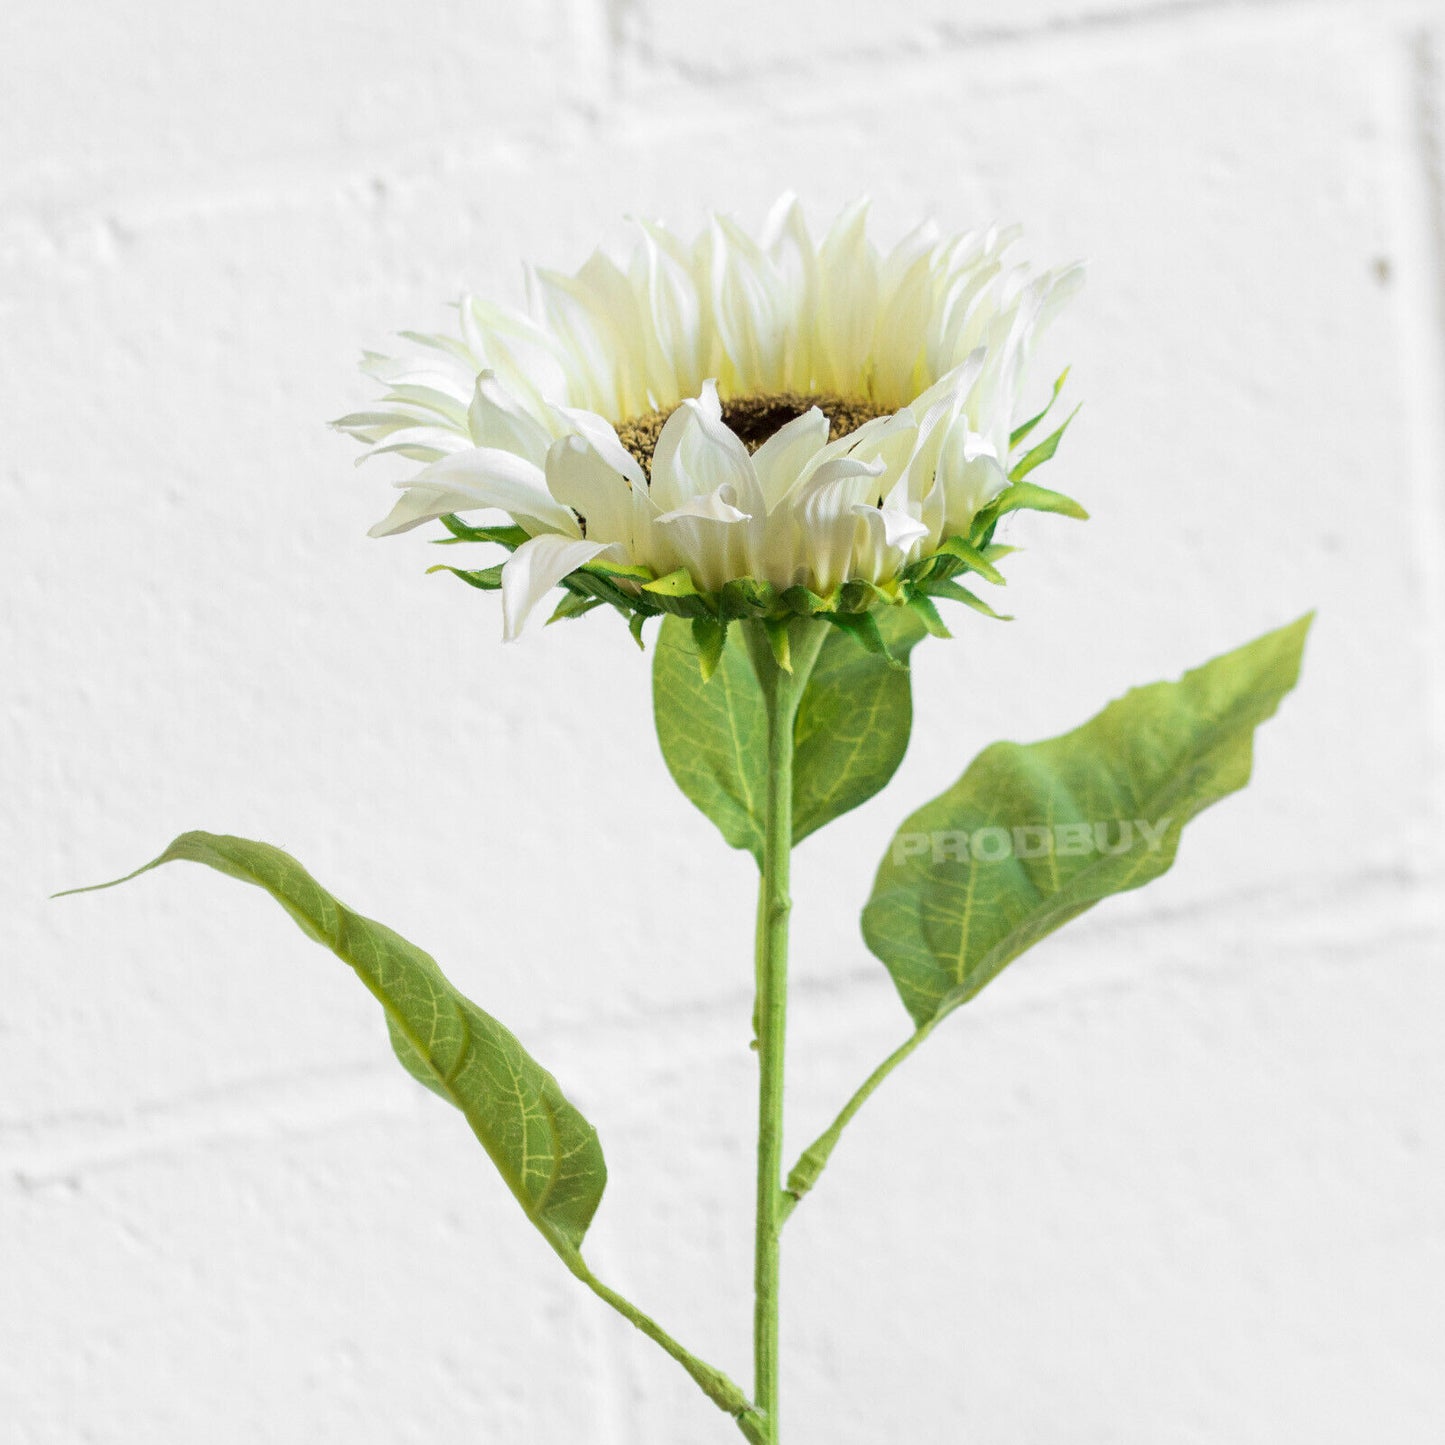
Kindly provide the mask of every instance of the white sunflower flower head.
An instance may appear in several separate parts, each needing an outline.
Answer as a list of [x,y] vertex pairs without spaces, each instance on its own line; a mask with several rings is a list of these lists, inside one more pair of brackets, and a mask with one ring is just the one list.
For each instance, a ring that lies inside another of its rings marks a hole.
[[649,616],[691,616],[706,670],[715,664],[732,620],[760,618],[774,631],[796,617],[824,617],[881,650],[875,609],[909,604],[942,636],[934,599],[947,598],[998,615],[956,579],[967,571],[1000,585],[995,529],[1002,515],[1022,508],[1085,517],[1073,500],[1024,479],[1054,453],[1067,421],[1030,449],[1021,448],[1058,398],[1064,375],[1038,416],[1017,417],[1037,336],[1083,280],[1078,264],[1039,274],[1003,259],[1017,232],[997,227],[945,237],[929,222],[883,254],[867,236],[867,203],[849,206],[815,244],[795,196],[782,197],[758,238],[719,214],[689,243],[655,222],[640,221],[631,254],[619,262],[598,251],[573,275],[533,271],[525,311],[464,297],[458,335],[401,334],[415,349],[399,359],[366,353],[362,368],[387,389],[373,408],[333,423],[368,446],[364,457],[396,453],[420,465],[372,536],[392,535],[440,519],[454,541],[500,544],[511,555],[491,568],[436,567],[502,596],[505,638],[514,639],[550,590],[565,589],[552,621],[609,603],[627,615],[636,638]]

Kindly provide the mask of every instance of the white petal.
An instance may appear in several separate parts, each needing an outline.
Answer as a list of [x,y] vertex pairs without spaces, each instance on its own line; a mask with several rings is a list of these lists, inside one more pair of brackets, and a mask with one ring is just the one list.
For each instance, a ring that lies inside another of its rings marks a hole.
[[731,364],[727,379],[736,391],[745,392],[777,388],[783,384],[784,301],[785,289],[764,251],[728,217],[716,216],[710,233],[711,289],[713,317],[725,356]]
[[832,456],[809,471],[789,499],[790,504],[802,505],[821,493],[836,499],[836,509],[840,513],[857,501],[863,501],[878,494],[878,478],[883,474],[883,462],[867,461],[851,456]]
[[804,474],[809,462],[827,444],[830,427],[828,419],[819,408],[813,407],[775,432],[752,454],[752,463],[762,491],[765,506],[770,513],[783,499]]
[[600,332],[608,338],[610,366],[616,390],[613,414],[620,418],[639,414],[649,409],[646,390],[647,354],[646,313],[636,289],[616,263],[596,249],[576,275]]
[[682,396],[695,393],[702,381],[709,358],[702,323],[702,303],[685,254],[671,235],[655,224],[639,221],[642,237],[631,264],[632,283],[642,303],[647,322],[641,327],[646,343],[646,385],[649,403],[658,409],[674,404]]
[[686,398],[664,425],[653,452],[651,472],[651,493],[660,510],[673,511],[691,498],[713,493],[723,486],[731,487],[740,507],[750,515],[761,515],[767,510],[752,462],[740,439],[722,422],[715,382],[709,380],[698,398]]
[[433,424],[443,424],[465,433],[467,420],[465,407],[445,393],[424,385],[400,384],[391,387],[382,400],[382,404],[410,414],[417,414],[429,417]]
[[459,437],[456,433],[438,428],[412,428],[395,433],[385,444],[375,446],[360,459],[358,463],[376,456],[395,453],[416,461],[435,463],[451,454],[469,449],[469,439]]
[[453,511],[497,507],[517,517],[533,519],[549,530],[578,536],[576,517],[547,491],[543,470],[512,453],[496,449],[476,448],[449,456],[429,466],[413,478],[397,484],[418,495],[410,502],[404,497],[385,521],[372,529],[371,535],[385,535],[410,529],[421,522]]
[[539,270],[534,273],[550,329],[561,340],[568,367],[568,402],[595,411],[620,414],[623,397],[615,364],[618,350],[614,329],[605,312],[599,311],[593,296],[581,281],[551,271]]
[[465,406],[468,401],[475,370],[470,370],[459,358],[437,356],[392,358],[373,353],[363,353],[361,371],[394,388],[415,386],[438,392],[452,401]]
[[501,577],[505,641],[515,640],[539,601],[561,580],[606,549],[605,543],[567,538],[551,534],[541,534],[522,544],[503,565]]
[[805,552],[814,589],[825,594],[845,581],[859,527],[859,518],[851,508],[855,498],[849,495],[843,482],[812,491],[802,500],[801,511]]
[[947,399],[958,400],[958,405],[955,410],[961,409],[961,399],[966,396],[984,367],[987,357],[987,348],[977,347],[959,364],[953,367],[912,401],[910,408],[916,416],[924,417],[936,404]]
[[352,412],[331,422],[332,427],[370,445],[380,441],[394,432],[418,425],[418,418],[395,411]]
[[478,375],[468,416],[470,433],[474,446],[511,452],[541,467],[553,438],[537,418],[524,409],[500,382],[495,371],[487,368]]
[[568,386],[568,371],[559,341],[539,324],[520,312],[469,296],[461,304],[462,331],[483,367],[494,369],[503,385],[534,415],[540,415],[546,399],[565,396]]
[[796,388],[804,391],[811,390],[815,366],[812,319],[816,316],[819,283],[817,252],[809,234],[800,204],[792,193],[785,193],[775,205],[764,228],[763,245],[780,280],[790,322],[786,363],[788,377]]
[[558,439],[551,448],[546,459],[546,480],[551,495],[585,518],[587,540],[629,545],[632,537],[632,490],[627,481],[582,436],[574,434]]
[[867,200],[863,200],[848,208],[833,225],[818,251],[820,290],[816,308],[817,370],[822,387],[848,394],[856,390],[863,376],[879,310],[879,266],[876,249],[866,237]]
[[916,448],[919,430],[914,414],[910,409],[904,408],[886,417],[874,419],[877,424],[860,428],[852,435],[856,439],[846,454],[860,461],[879,464],[882,481],[880,490],[886,490],[901,476]]
[[928,535],[929,528],[916,517],[905,511],[894,508],[878,508],[856,503],[852,511],[868,520],[870,527],[881,528],[882,540],[887,547],[905,549]]
[[658,524],[667,524],[686,518],[699,519],[722,523],[736,523],[750,521],[750,514],[740,510],[729,500],[731,489],[726,486],[704,496],[691,498],[678,507],[657,517]]
[[613,426],[605,419],[595,413],[581,409],[553,405],[550,410],[558,424],[559,430],[571,431],[581,436],[613,470],[628,478],[635,486],[646,487],[646,476],[637,460],[622,444]]
[[475,508],[478,504],[467,495],[445,485],[413,484],[407,488],[386,517],[372,526],[367,533],[373,538],[399,534],[445,515]]
[[965,419],[960,417],[954,424],[944,442],[938,463],[938,480],[944,494],[946,511],[945,530],[949,534],[965,532],[975,513],[1000,493],[1008,484],[1007,474],[993,448],[970,430]]

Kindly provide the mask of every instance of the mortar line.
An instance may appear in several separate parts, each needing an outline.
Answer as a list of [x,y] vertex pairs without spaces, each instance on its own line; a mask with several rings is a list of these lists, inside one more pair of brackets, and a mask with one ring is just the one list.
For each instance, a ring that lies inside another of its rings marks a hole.
[[[375,1065],[248,1080],[177,1100],[147,1101],[126,1114],[0,1125],[0,1191],[7,1183],[27,1191],[147,1159],[170,1158],[230,1142],[315,1136],[371,1120],[406,1116],[431,1103],[412,1093],[398,1066],[380,1056]],[[1122,930],[1123,946],[1114,948],[1115,962],[1082,973],[1051,967],[1047,974],[1006,995],[993,995],[988,1027],[1009,1027],[1022,1017],[1075,1006],[1081,1001],[1156,986],[1161,979],[1233,978],[1239,970],[1180,957],[1162,965],[1148,963],[1148,930],[1176,926],[1179,916],[1132,920]],[[721,1062],[746,1048],[745,994],[736,997],[639,1016],[539,1029],[528,1034],[544,1063],[555,1066],[566,1056],[573,1060],[563,1079],[585,1080],[587,1059],[567,1052],[567,1043],[602,1030],[617,1040],[655,1033],[660,1020],[685,1015],[699,1021],[687,1042],[692,1062]],[[887,980],[880,964],[872,962],[827,979],[798,979],[798,1001],[815,1005],[798,1011],[799,1040],[843,1039],[856,1031],[859,1013],[847,1006],[857,987]],[[1356,936],[1312,914],[1330,940],[1322,952],[1349,954]],[[1434,935],[1430,919],[1411,920],[1393,935],[1403,943]],[[1355,894],[1344,919],[1374,914]],[[5,1134],[37,1136],[5,1146]],[[1290,941],[1293,950],[1311,947],[1309,938]],[[820,1001],[829,1012],[821,1019],[815,1010]]]
[[1395,239],[1400,249],[1396,319],[1404,406],[1409,426],[1409,498],[1415,518],[1410,541],[1420,582],[1423,630],[1424,705],[1436,745],[1429,757],[1430,776],[1424,781],[1431,805],[1423,846],[1429,859],[1428,870],[1438,880],[1445,876],[1445,840],[1440,836],[1445,818],[1445,655],[1439,643],[1445,636],[1445,135],[1438,97],[1444,85],[1438,34],[1423,27],[1397,33],[1387,73],[1393,105],[1390,118],[1396,160],[1390,171]]

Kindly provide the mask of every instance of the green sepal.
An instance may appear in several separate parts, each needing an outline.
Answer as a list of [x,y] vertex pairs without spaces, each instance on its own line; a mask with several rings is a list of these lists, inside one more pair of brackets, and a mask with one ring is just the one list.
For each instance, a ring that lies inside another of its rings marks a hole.
[[643,584],[643,590],[653,594],[674,598],[691,597],[700,595],[687,568],[678,568],[672,572]]
[[867,612],[879,604],[892,605],[896,596],[884,590],[870,580],[859,578],[846,581],[839,590],[836,610],[841,613],[856,614]]
[[985,550],[977,548],[960,536],[953,536],[942,541],[935,556],[940,554],[956,558],[964,562],[968,568],[995,585],[1006,585],[1007,579],[995,566]]
[[1082,505],[1066,495],[1029,482],[1014,482],[990,506],[990,510],[995,518],[1014,511],[1029,510],[1066,516],[1079,520],[1088,520],[1089,515]]
[[705,593],[694,593],[690,595],[673,596],[665,593],[645,592],[646,604],[651,612],[687,618],[716,617],[718,609],[715,598]]
[[762,623],[773,656],[777,664],[783,671],[791,674],[792,670],[790,628],[786,619],[765,618]]
[[580,570],[609,578],[622,579],[644,585],[655,580],[655,574],[648,567],[632,564],[622,564],[596,559],[583,564]]
[[602,598],[590,597],[569,591],[564,595],[547,621],[547,625],[563,620],[579,617],[605,604]]
[[719,596],[719,611],[724,620],[744,620],[764,617],[774,612],[778,601],[776,589],[769,583],[749,577],[729,580],[724,585]]
[[1016,482],[1024,477],[1035,468],[1051,459],[1055,453],[1065,431],[1079,411],[1080,407],[1076,407],[1062,424],[1043,441],[1026,453],[1009,471],[1010,480]]
[[621,587],[608,575],[589,566],[577,570],[562,579],[562,583],[568,590],[604,601],[624,612],[639,610],[647,613],[662,610],[649,598],[645,598],[640,590],[633,592]]
[[1054,383],[1051,396],[1041,411],[1021,424],[1011,432],[1009,445],[1011,450],[1027,438],[1036,427],[1048,414],[1057,400],[1071,370],[1067,366]]
[[475,588],[490,591],[499,589],[502,585],[501,578],[503,564],[497,564],[491,567],[475,571],[453,567],[445,564],[437,564],[425,569],[428,575],[439,572],[448,572]]
[[628,628],[639,649],[645,651],[646,646],[643,634],[643,628],[650,614],[634,611],[628,615]]
[[716,670],[727,641],[728,624],[711,617],[697,617],[692,620],[692,634],[698,655],[699,670],[704,682],[710,681]]
[[994,620],[1007,621],[1013,620],[1012,616],[996,612],[990,605],[970,591],[951,579],[945,578],[919,585],[915,591],[930,597],[940,597],[961,603]]
[[950,639],[952,634],[944,623],[935,606],[928,595],[916,589],[910,589],[907,599],[907,604],[919,617],[930,634],[938,638]]
[[977,513],[972,522],[969,541],[983,556],[995,557],[997,545],[991,541],[1001,516],[1021,510],[1031,510],[1070,517],[1079,520],[1087,520],[1089,514],[1077,501],[1063,494],[1026,481],[1009,484],[997,498]]
[[[900,576],[905,583],[920,586],[953,577],[970,569],[996,585],[1006,585],[1006,579],[994,565],[995,560],[1014,549],[1003,548],[997,551],[990,545],[979,545],[961,536],[954,536],[943,540],[935,551],[909,565]],[[973,526],[979,527],[977,517]]]
[[870,612],[829,612],[821,615],[829,622],[848,634],[869,653],[880,656],[892,667],[906,670],[906,664],[895,657],[881,633],[874,615]]
[[516,525],[473,527],[451,513],[439,519],[452,535],[450,539],[436,539],[438,545],[445,545],[452,541],[463,542],[494,542],[513,551],[529,539],[529,535],[524,528]]
[[778,598],[779,603],[789,611],[798,616],[809,617],[826,613],[832,610],[834,605],[833,601],[816,594],[800,583],[784,590]]

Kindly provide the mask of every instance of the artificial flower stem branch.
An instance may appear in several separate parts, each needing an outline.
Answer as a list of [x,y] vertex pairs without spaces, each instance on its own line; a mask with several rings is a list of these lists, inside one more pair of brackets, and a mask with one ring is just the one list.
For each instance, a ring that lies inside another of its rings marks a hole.
[[[792,837],[794,731],[800,699],[828,628],[825,622],[810,619],[793,624],[786,651],[757,622],[742,627],[763,698],[767,720],[767,761],[766,818],[757,915],[755,1041],[759,1057],[759,1110],[754,1289],[754,1402],[764,1421],[766,1445],[778,1445],[780,1236],[786,1198],[781,1178],[788,938],[791,903],[789,892]],[[791,664],[785,670],[780,654]]]
[[871,1095],[896,1067],[909,1057],[930,1034],[938,1020],[935,1019],[921,1026],[901,1045],[879,1064],[843,1107],[835,1120],[804,1152],[788,1175],[780,1222],[788,1217],[801,1199],[813,1186],[823,1171],[844,1129]]
[[714,1403],[734,1417],[746,1439],[753,1445],[770,1445],[763,1418],[744,1393],[728,1376],[690,1353],[649,1316],[595,1276],[580,1254],[570,1250],[562,1256],[572,1273],[597,1295],[658,1345],[685,1370]]

